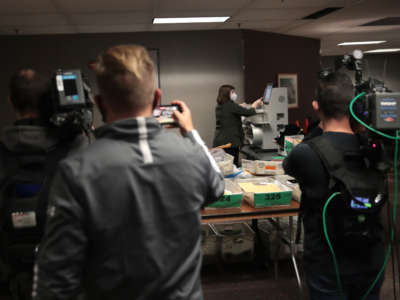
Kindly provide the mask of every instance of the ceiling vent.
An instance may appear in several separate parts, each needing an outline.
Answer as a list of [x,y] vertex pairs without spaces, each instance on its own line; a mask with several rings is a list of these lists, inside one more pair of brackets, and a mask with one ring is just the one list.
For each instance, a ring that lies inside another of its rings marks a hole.
[[400,25],[400,17],[387,17],[389,18],[385,18],[377,20],[364,24],[360,25],[363,26],[391,26]]
[[318,19],[323,17],[327,15],[343,8],[344,7],[330,7],[323,9],[316,12],[307,16],[302,18],[303,20],[314,19]]

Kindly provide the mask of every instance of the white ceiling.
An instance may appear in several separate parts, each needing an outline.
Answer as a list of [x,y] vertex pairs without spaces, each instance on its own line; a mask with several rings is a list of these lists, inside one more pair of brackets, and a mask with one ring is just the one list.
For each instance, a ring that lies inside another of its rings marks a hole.
[[[400,0],[0,0],[0,34],[48,34],[152,31],[194,30],[233,29],[241,28],[316,38],[321,39],[321,55],[345,54],[355,47],[337,47],[338,42],[373,40],[387,40],[388,42],[377,47],[394,48],[400,48],[400,26],[360,26],[361,24],[388,17],[400,17]],[[227,22],[218,24],[193,24],[153,25],[151,20],[155,17],[192,17],[195,16],[232,16]],[[340,5],[345,8],[317,20],[302,20],[303,17],[322,9]],[[358,48],[365,50],[374,49],[378,46],[363,46]]]

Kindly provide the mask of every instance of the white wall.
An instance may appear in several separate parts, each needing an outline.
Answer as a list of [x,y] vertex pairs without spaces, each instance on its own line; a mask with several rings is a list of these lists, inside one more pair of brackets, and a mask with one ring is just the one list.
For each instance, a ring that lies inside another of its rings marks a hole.
[[[162,102],[166,104],[175,99],[180,99],[186,101],[192,111],[195,126],[207,144],[211,147],[215,129],[215,110],[217,91],[220,85],[227,83],[235,86],[241,98],[244,94],[244,82],[242,66],[242,51],[241,32],[237,30],[226,31],[160,32],[132,33],[29,36],[0,36],[0,55],[2,62],[0,69],[0,128],[14,120],[11,109],[6,100],[8,93],[8,81],[12,73],[23,67],[31,67],[44,72],[51,72],[59,68],[81,68],[88,76],[95,91],[94,76],[88,68],[88,62],[96,57],[100,52],[113,45],[131,43],[141,44],[146,47],[159,49],[160,59],[160,72],[161,88],[163,92]],[[100,124],[100,118],[97,112],[95,124]]]

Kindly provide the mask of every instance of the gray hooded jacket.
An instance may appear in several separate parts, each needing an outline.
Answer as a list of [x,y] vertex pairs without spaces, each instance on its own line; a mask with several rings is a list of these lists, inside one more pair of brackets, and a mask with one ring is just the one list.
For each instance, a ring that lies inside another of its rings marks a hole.
[[63,148],[68,147],[68,150],[64,152],[72,153],[88,145],[87,138],[80,134],[66,140],[65,137],[60,136],[54,131],[39,125],[39,121],[35,119],[24,119],[15,122],[14,126],[8,126],[3,129],[0,144],[0,186],[11,175],[7,173],[9,168],[7,162],[11,159],[15,159],[17,161],[25,161],[29,163],[30,158],[40,156],[44,158],[52,151],[62,147]]
[[52,187],[48,221],[35,272],[34,299],[74,299],[81,290],[86,294],[86,299],[141,299],[172,299],[199,300],[203,299],[200,282],[201,253],[200,208],[208,201],[216,201],[224,192],[223,177],[196,131],[189,132],[185,138],[161,128],[156,119],[139,117],[115,122],[99,128],[96,133],[97,140],[83,151],[62,162]]

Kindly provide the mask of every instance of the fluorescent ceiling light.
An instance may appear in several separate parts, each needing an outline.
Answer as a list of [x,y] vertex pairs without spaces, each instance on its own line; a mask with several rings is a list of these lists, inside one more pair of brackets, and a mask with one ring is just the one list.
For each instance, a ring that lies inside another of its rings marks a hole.
[[378,49],[366,51],[363,53],[384,53],[395,52],[399,52],[400,50],[400,48],[389,48],[387,49]]
[[387,42],[385,41],[360,41],[358,42],[345,42],[338,44],[338,46],[342,46],[359,45],[364,45],[377,44],[381,44]]
[[187,23],[211,23],[224,22],[231,17],[227,16],[223,16],[225,17],[194,17],[174,18],[154,18],[153,20],[153,24],[168,24]]

